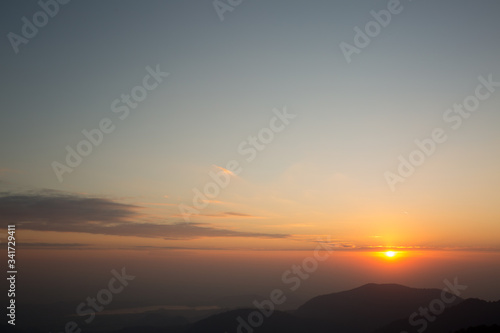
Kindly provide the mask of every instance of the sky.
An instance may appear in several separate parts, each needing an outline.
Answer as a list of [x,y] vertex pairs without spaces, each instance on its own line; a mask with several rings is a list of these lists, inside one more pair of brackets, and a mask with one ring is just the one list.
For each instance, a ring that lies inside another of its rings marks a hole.
[[[326,1],[148,1],[73,1],[53,7],[38,28],[24,24],[44,19],[38,2],[7,1],[2,6],[0,25],[3,33],[0,113],[0,223],[5,246],[7,225],[16,224],[19,265],[26,265],[26,288],[21,297],[27,301],[42,303],[81,297],[106,281],[112,268],[130,267],[142,281],[126,297],[145,302],[199,302],[204,297],[267,291],[292,263],[302,262],[321,241],[334,251],[302,291],[309,295],[340,290],[370,282],[394,282],[420,287],[440,287],[444,278],[463,277],[471,286],[469,296],[500,299],[498,264],[500,249],[499,172],[500,40],[497,1]],[[57,287],[50,279],[57,272],[74,283]],[[391,249],[399,251],[396,259],[379,257],[374,254]],[[68,288],[68,293],[54,294],[55,287]],[[49,286],[43,291],[39,287],[42,280]],[[180,286],[191,292],[177,294]]]

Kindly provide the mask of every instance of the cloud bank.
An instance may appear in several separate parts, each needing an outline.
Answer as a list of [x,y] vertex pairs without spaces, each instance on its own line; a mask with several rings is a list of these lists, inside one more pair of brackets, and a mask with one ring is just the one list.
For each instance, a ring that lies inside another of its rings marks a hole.
[[86,233],[95,234],[144,237],[162,238],[170,240],[186,240],[207,237],[246,237],[269,238],[287,238],[287,234],[274,234],[251,232],[246,232],[214,227],[206,223],[153,223],[149,222],[145,223],[140,222],[142,207],[113,201],[108,199],[82,196],[51,191],[42,191],[35,193],[21,194],[5,192],[0,195],[0,228],[6,228],[8,224],[15,224],[26,230]]

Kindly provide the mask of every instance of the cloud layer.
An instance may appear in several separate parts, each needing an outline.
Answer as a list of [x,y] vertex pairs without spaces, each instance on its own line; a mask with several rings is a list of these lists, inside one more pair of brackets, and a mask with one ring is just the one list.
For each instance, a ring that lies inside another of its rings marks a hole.
[[141,216],[140,211],[142,207],[113,201],[108,199],[86,197],[70,194],[64,194],[48,191],[42,191],[37,193],[22,194],[4,193],[0,195],[0,227],[6,228],[8,224],[15,224],[27,230],[64,232],[75,232],[96,234],[161,238],[172,240],[191,239],[206,237],[247,237],[270,238],[284,238],[289,236],[284,234],[274,234],[247,232],[218,228],[205,223],[140,223]]

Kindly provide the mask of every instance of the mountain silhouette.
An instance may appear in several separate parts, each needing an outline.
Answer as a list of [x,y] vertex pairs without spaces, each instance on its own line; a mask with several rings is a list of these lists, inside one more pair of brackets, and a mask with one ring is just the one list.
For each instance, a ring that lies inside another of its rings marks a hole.
[[[298,333],[399,333],[403,332],[412,333],[500,333],[500,301],[490,302],[477,299],[464,299],[438,289],[418,289],[395,284],[368,284],[354,289],[315,297],[306,302],[294,311],[280,311],[273,307],[271,301],[259,301],[261,308],[241,308],[222,312],[194,321],[178,316],[167,310],[158,310],[135,314],[106,315],[98,316],[92,324],[85,327],[85,331],[91,333],[130,333],[134,332],[151,333]],[[2,332],[36,333],[49,331],[55,327],[63,327],[63,321],[67,321],[68,317],[63,316],[56,322],[50,318],[45,322],[20,321],[21,326],[11,327],[0,326]]]
[[[307,302],[294,313],[302,318],[310,318],[329,323],[333,329],[341,329],[345,332],[369,332],[389,324],[399,318],[407,318],[421,307],[428,306],[431,301],[441,298],[442,291],[438,289],[417,289],[395,284],[367,284],[355,289],[316,297]],[[454,301],[446,306],[456,305],[464,300],[456,296]],[[452,294],[446,293],[446,297],[452,298]]]
[[275,311],[268,317],[262,316],[258,316],[254,318],[263,318],[261,325],[252,325],[252,320],[247,320],[259,310],[253,309],[239,309],[211,316],[196,323],[185,333],[205,333],[209,332],[234,333],[273,333],[277,332],[298,333],[310,332],[321,333],[325,333],[329,332],[326,327],[320,327],[320,325],[312,320],[297,317],[291,314],[280,311]]
[[[489,326],[500,325],[500,301],[494,302],[489,302],[477,299],[466,299],[458,305],[447,309],[441,314],[435,317],[434,321],[429,321],[425,324],[411,326],[407,318],[396,321],[374,333],[399,333],[403,331],[410,333],[424,331],[427,333],[454,332],[462,330],[462,332],[470,332],[465,330],[472,327],[481,326]],[[475,328],[479,333],[481,329],[491,329],[483,327],[481,328]]]
[[469,327],[471,328],[461,330],[454,333],[499,333],[500,331],[500,326],[498,325],[487,326],[485,325],[480,325],[482,326],[473,327]]
[[[401,318],[406,318],[421,307],[428,306],[431,301],[442,298],[442,291],[438,289],[417,289],[395,284],[368,284],[351,290],[315,297],[305,303],[295,311],[287,312],[274,311],[268,318],[256,309],[243,309],[231,311],[211,316],[194,324],[187,333],[216,332],[257,333],[277,332],[312,333],[334,332],[355,333],[368,333],[387,325]],[[454,302],[447,305],[449,307],[460,303],[464,300],[445,292],[445,297],[454,298]]]

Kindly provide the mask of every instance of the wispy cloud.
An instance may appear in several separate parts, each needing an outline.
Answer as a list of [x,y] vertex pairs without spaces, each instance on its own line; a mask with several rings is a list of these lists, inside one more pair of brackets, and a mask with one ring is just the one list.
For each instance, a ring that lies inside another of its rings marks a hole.
[[[160,238],[171,240],[192,239],[207,237],[246,237],[269,238],[287,238],[287,234],[274,234],[254,232],[247,232],[228,229],[218,228],[206,223],[173,223],[151,222],[148,216],[141,212],[142,207],[134,205],[121,203],[108,199],[90,197],[51,191],[42,191],[35,193],[22,194],[14,193],[0,193],[0,227],[5,228],[9,224],[16,224],[27,230],[88,233],[95,234]],[[148,218],[148,222],[138,222]],[[227,212],[231,214],[237,215],[240,213]]]
[[[218,212],[216,213],[208,213],[192,214],[193,217],[200,217],[219,218],[260,218],[262,217],[243,213],[233,212]],[[178,214],[180,215],[174,215],[174,217],[182,217],[182,215]]]
[[28,243],[24,242],[19,244],[21,248],[38,249],[59,249],[61,248],[76,249],[88,248],[92,245],[81,243],[48,243],[38,242]]
[[354,244],[345,242],[347,243],[323,243],[329,247],[331,251],[348,251],[371,252],[382,252],[390,250],[403,251],[468,251],[485,251],[496,252],[500,251],[500,248],[486,247],[441,247],[437,246],[433,247],[429,246],[398,246],[376,245],[372,245],[358,246]]
[[178,204],[168,203],[161,203],[145,202],[141,202],[140,205],[149,206],[178,206]]
[[236,176],[233,172],[227,169],[220,166],[214,165],[212,166],[219,170],[223,172],[224,173],[228,174],[232,176]]

